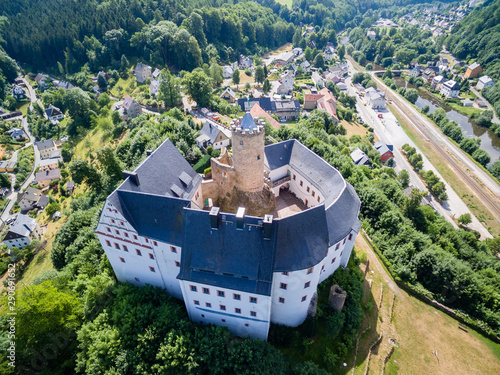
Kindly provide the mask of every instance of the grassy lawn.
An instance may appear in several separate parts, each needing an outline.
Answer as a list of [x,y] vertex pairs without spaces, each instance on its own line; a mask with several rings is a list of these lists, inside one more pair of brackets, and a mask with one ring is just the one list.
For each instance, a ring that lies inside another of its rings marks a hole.
[[358,135],[362,138],[366,136],[368,133],[368,128],[365,128],[364,126],[353,121],[352,122],[348,122],[344,120],[343,119],[340,123],[347,131],[347,132],[346,136],[349,138],[354,135]]
[[27,115],[27,111],[30,103],[29,101],[21,101],[23,102],[17,101],[16,104],[16,109],[17,111],[21,111],[23,116],[25,116]]
[[430,144],[423,139],[419,133],[392,109],[392,106],[388,106],[412,141],[416,144],[421,151],[429,160],[453,189],[469,208],[472,212],[485,226],[494,237],[500,235],[500,224],[478,198],[475,197],[473,193],[469,188],[456,174],[450,167],[433,148]]
[[292,7],[293,0],[276,0],[277,3],[287,6],[290,10]]
[[[133,76],[130,72],[129,74],[129,78],[125,80],[121,78],[118,81],[115,85],[110,91],[111,95],[120,99],[121,99],[125,97],[125,95],[130,93],[133,91],[130,87],[130,83],[135,82],[135,76]],[[121,87],[122,89],[120,92],[117,87]]]
[[254,78],[253,76],[247,76],[244,71],[245,70],[239,69],[240,75],[240,81],[239,85],[245,85],[245,83],[255,83]]
[[445,103],[448,105],[458,112],[470,118],[472,115],[479,114],[483,111],[479,109],[474,107],[467,107],[454,103]]

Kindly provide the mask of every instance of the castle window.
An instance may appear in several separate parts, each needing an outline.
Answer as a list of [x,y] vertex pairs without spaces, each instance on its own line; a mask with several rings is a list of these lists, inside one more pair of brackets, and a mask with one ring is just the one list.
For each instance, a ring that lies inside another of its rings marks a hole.
[[208,288],[203,288],[203,293],[206,294],[210,294],[210,292]]
[[281,274],[285,276],[288,276],[289,274],[289,272],[282,272]]
[[113,219],[111,219],[111,223],[115,223],[115,220]]
[[343,250],[340,254],[341,258],[343,254]]
[[257,155],[257,160],[260,160],[260,155]]
[[136,253],[138,256],[142,256],[142,254],[141,250],[137,249],[136,248]]
[[315,191],[312,191],[312,196],[315,197]]
[[306,301],[307,297],[308,296],[303,296],[301,300],[301,302],[302,302]]
[[257,298],[255,297],[250,297],[249,299],[250,303],[257,303]]
[[115,243],[114,242],[115,248],[119,250],[120,248],[119,244]]
[[211,303],[206,302],[208,303],[205,304],[207,308],[211,308]]
[[345,243],[347,238],[344,238],[343,243],[344,245]]
[[124,251],[128,252],[128,249],[126,245],[122,245]]
[[301,188],[303,185],[303,181],[301,179],[300,184]]
[[314,268],[315,267],[312,267],[307,270],[307,274],[311,274],[313,272]]
[[309,192],[310,191],[310,187],[308,186],[307,185],[306,191]]
[[149,243],[149,241],[146,237],[145,239],[145,242],[148,243]]
[[280,283],[280,288],[286,290],[287,288],[287,284],[285,283]]
[[124,222],[120,221],[120,225],[124,226]]
[[349,240],[352,240],[353,234],[351,234],[353,233],[349,234]]
[[151,272],[156,272],[155,269],[155,268],[150,266],[149,268]]
[[249,324],[247,323],[245,323],[245,327],[249,327]]
[[121,233],[117,230],[115,230],[115,233],[118,235]]
[[171,252],[176,253],[177,253],[177,249],[173,246],[170,247],[171,251]]
[[227,321],[225,319],[221,319],[221,322],[225,323]]
[[125,259],[121,257],[119,258],[122,263],[125,263]]
[[333,265],[334,261],[335,263],[336,257],[334,257],[331,262]]
[[220,310],[225,311],[226,310],[226,306],[224,305],[220,305]]
[[134,278],[136,282],[140,282],[140,279],[136,277]]
[[321,272],[323,272],[325,268],[324,264],[321,269]]
[[194,305],[200,305],[199,301],[197,300],[192,301],[194,302]]
[[218,296],[221,297],[225,297],[225,292],[223,291],[217,291]]
[[155,259],[153,254],[151,253],[149,253],[149,258],[154,260]]
[[190,285],[190,290],[193,292],[197,292],[197,287],[193,285]]
[[202,316],[200,317],[205,318],[205,315],[203,314],[200,315]]
[[293,180],[296,180],[296,175],[294,173],[293,178]]
[[320,196],[318,195],[317,201],[320,202]]
[[251,311],[250,314],[252,317],[256,317],[256,312],[255,311]]
[[157,241],[153,241],[153,245],[155,246],[159,246],[158,245]]
[[114,211],[115,213],[119,213],[118,212],[115,208]]
[[241,309],[239,308],[235,308],[235,313],[240,314],[241,314]]
[[111,246],[111,245],[110,241],[106,240],[105,241],[107,246]]
[[106,229],[108,232],[112,232],[111,231],[109,227],[106,227]]
[[285,301],[285,298],[281,297],[279,297],[279,303],[283,303],[284,305]]
[[306,282],[304,285],[304,289],[307,288],[311,287],[310,286],[310,281]]
[[241,141],[240,139],[240,145],[243,145],[244,144],[242,139]]
[[179,261],[175,261],[175,265],[176,267],[180,267],[180,262]]
[[127,237],[128,239],[129,236],[127,232],[124,232],[125,237]]
[[340,246],[340,244],[339,242],[336,246],[335,250],[338,250]]
[[111,212],[112,211],[111,208],[108,207],[108,211]]
[[133,238],[136,240],[139,238],[135,235],[133,235]]
[[241,300],[241,295],[239,294],[233,294],[233,299],[236,300]]

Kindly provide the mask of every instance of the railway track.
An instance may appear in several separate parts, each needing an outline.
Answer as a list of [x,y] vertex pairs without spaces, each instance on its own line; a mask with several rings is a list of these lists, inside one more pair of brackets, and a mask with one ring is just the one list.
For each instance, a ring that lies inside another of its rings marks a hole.
[[[497,200],[492,197],[476,179],[466,172],[458,162],[446,152],[445,146],[439,141],[434,139],[433,136],[425,125],[408,110],[405,106],[400,103],[400,99],[388,89],[384,86],[383,88],[386,89],[386,94],[392,101],[392,105],[417,131],[423,135],[425,139],[443,159],[450,167],[455,174],[464,181],[476,196],[478,196],[486,207],[495,218],[500,222],[500,205]],[[381,84],[377,77],[377,84]]]

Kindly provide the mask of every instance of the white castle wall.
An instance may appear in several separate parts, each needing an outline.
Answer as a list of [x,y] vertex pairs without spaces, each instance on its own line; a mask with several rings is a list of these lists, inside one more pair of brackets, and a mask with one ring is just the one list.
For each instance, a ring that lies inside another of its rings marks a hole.
[[[271,306],[271,297],[262,295],[248,293],[236,290],[224,288],[182,280],[180,281],[183,296],[190,319],[195,322],[206,324],[211,324],[227,327],[230,332],[238,336],[266,340],[270,324]],[[203,288],[208,288],[209,294],[204,293]],[[250,298],[256,298],[256,302],[251,302]],[[235,299],[235,295],[239,295],[239,299]],[[219,295],[219,292],[223,292],[224,296]],[[225,311],[220,307],[225,306]],[[192,290],[193,286],[197,290]]]

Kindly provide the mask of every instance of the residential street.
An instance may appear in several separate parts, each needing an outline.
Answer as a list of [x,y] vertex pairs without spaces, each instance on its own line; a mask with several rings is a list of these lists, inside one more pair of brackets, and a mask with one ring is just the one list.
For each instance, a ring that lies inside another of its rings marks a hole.
[[[350,85],[351,81],[351,76],[346,81],[348,91],[350,95],[355,95],[357,99],[357,108],[363,119],[373,127],[377,136],[383,141],[394,146],[394,153],[396,165],[395,170],[399,172],[400,170],[405,169],[410,173],[410,184],[422,190],[426,190],[425,185],[419,176],[405,159],[400,150],[405,143],[407,143],[416,149],[423,156],[424,166],[424,170],[431,170],[440,177],[445,184],[449,199],[442,205],[437,202],[433,197],[432,201],[433,207],[444,217],[456,227],[452,219],[453,217],[457,218],[464,213],[471,213],[473,220],[469,227],[479,232],[482,238],[491,238],[492,236],[473,214],[461,199],[426,157],[422,151],[416,146],[410,138],[398,124],[394,115],[388,109],[379,112],[383,114],[383,119],[378,118],[378,112],[363,104],[363,100],[357,96],[355,88]],[[357,71],[349,60],[350,69],[353,73]],[[414,121],[414,117],[409,118],[403,114],[408,123]]]

